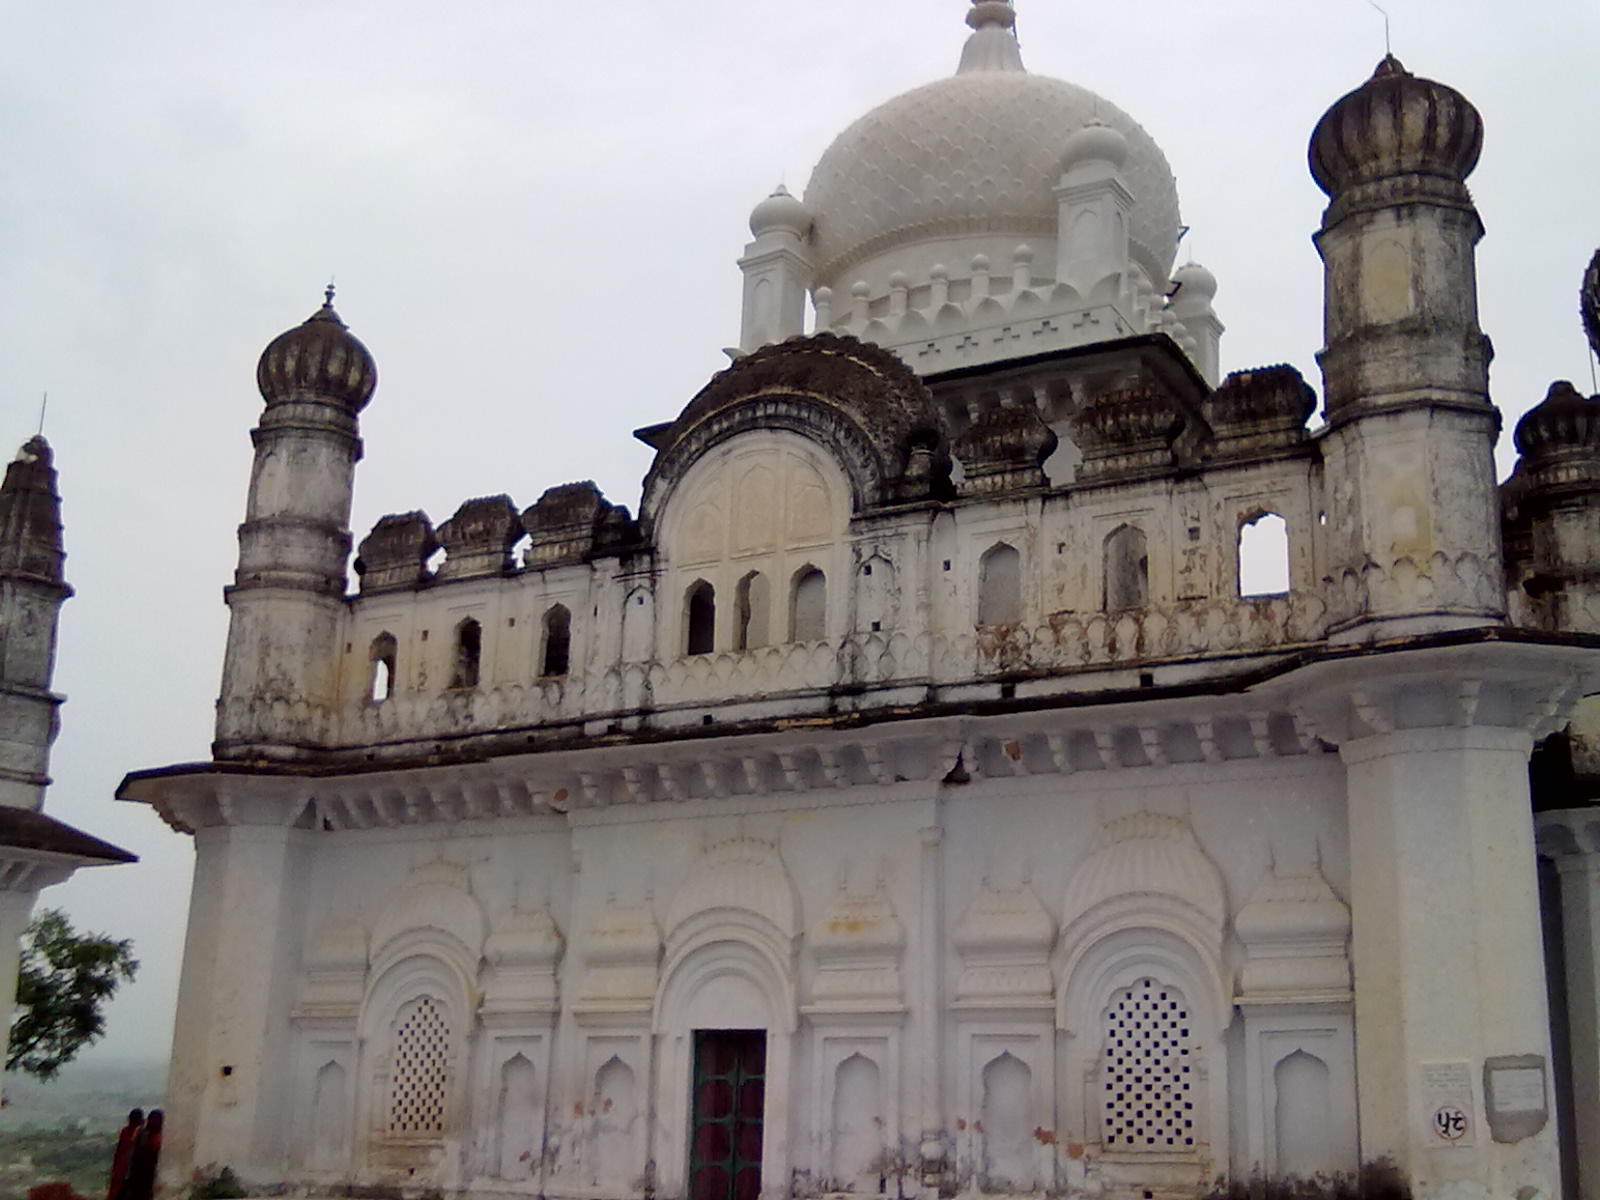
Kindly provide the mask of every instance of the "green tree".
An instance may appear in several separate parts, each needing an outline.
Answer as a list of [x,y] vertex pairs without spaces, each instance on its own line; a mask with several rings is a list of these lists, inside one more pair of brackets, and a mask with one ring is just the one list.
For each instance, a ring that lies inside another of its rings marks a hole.
[[132,956],[132,942],[94,934],[79,934],[61,910],[47,909],[36,914],[24,935],[19,968],[16,1007],[10,1030],[6,1070],[21,1070],[42,1079],[52,1079],[83,1047],[97,1041],[104,1031],[103,1006],[124,982],[133,980],[139,964]]

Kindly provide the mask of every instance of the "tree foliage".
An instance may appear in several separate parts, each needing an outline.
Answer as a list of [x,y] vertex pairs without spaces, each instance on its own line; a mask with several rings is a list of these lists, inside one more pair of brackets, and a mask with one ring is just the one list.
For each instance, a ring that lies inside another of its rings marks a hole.
[[83,1048],[97,1040],[104,1032],[104,1005],[124,982],[133,980],[139,964],[132,956],[132,940],[111,938],[100,934],[79,934],[61,910],[47,909],[36,914],[25,933],[19,967],[16,1007],[10,1030],[6,1070],[21,1070],[45,1080],[51,1078]]

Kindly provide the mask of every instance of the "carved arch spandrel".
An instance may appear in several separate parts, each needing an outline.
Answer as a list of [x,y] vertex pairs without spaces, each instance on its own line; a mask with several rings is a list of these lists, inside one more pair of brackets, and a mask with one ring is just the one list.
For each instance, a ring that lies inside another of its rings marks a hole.
[[789,429],[826,448],[849,478],[853,512],[902,496],[908,486],[925,494],[937,479],[913,480],[907,474],[912,436],[930,433],[939,444],[943,461],[939,419],[932,397],[915,373],[893,354],[862,341],[826,333],[770,345],[740,359],[708,384],[661,435],[659,452],[645,480],[640,518],[650,527],[680,481],[697,460],[729,438],[751,429]]

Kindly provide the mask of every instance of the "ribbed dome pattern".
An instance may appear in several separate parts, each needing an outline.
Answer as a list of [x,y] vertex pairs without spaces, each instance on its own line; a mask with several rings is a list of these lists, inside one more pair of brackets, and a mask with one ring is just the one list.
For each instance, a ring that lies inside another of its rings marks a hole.
[[258,389],[268,405],[302,397],[335,401],[356,414],[371,400],[377,381],[376,363],[364,344],[349,331],[333,307],[331,286],[324,305],[302,324],[278,336],[267,347],[259,360],[257,374]]
[[1481,115],[1465,97],[1449,86],[1411,75],[1392,54],[1383,60],[1370,80],[1335,103],[1322,118],[1312,136],[1309,155],[1312,175],[1325,193],[1334,198],[1356,185],[1407,174],[1432,175],[1462,184],[1477,164],[1484,140]]
[[742,910],[762,917],[784,934],[792,936],[799,932],[799,905],[795,892],[775,845],[753,838],[732,838],[710,847],[671,902],[666,926],[669,937],[681,925],[701,913],[718,910]]
[[1157,144],[1131,117],[1088,90],[1071,83],[1014,70],[980,70],[938,81],[894,98],[849,126],[820,158],[805,193],[805,208],[812,214],[819,279],[827,282],[847,266],[894,246],[942,234],[998,232],[1024,238],[1055,236],[1059,211],[1054,193],[1069,135],[1096,119],[1122,133],[1129,146],[1123,176],[1136,199],[1129,228],[1137,256],[1153,279],[1166,280],[1175,256],[1180,222],[1177,188],[1169,166]]
[[404,933],[430,929],[446,933],[460,942],[474,958],[481,952],[485,934],[485,921],[481,907],[469,892],[465,868],[453,863],[437,861],[420,866],[413,874],[409,885],[386,905],[373,930],[372,944],[375,957]]
[[1162,895],[1188,903],[1219,929],[1226,918],[1225,892],[1219,872],[1199,845],[1186,819],[1156,813],[1137,813],[1110,821],[1104,828],[1090,857],[1072,874],[1064,902],[1064,923],[1069,924],[1104,902],[1131,895]]

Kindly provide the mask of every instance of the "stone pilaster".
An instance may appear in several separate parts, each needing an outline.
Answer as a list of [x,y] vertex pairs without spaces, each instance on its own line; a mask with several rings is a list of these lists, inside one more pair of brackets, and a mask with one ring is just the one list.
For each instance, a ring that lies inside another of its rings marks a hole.
[[1400,1167],[1419,1196],[1557,1194],[1559,1170],[1550,1070],[1550,1043],[1535,851],[1527,765],[1534,740],[1548,731],[1585,685],[1570,674],[1571,658],[1553,650],[1509,645],[1420,651],[1392,656],[1388,664],[1332,664],[1309,671],[1310,718],[1323,739],[1337,743],[1346,768],[1350,836],[1352,933],[1361,1155],[1364,1162],[1387,1157]]
[[1560,876],[1572,1095],[1571,1125],[1577,1144],[1580,1200],[1600,1199],[1600,807],[1541,813],[1537,819],[1540,850],[1555,860]]
[[210,796],[198,780],[184,799],[195,833],[196,858],[186,945],[180,982],[168,1089],[168,1122],[161,1172],[172,1187],[186,1184],[194,1167],[226,1163],[245,1179],[281,1178],[292,1123],[288,1109],[289,1014],[299,980],[305,831],[293,827],[306,799],[296,786],[262,781],[232,781]]

